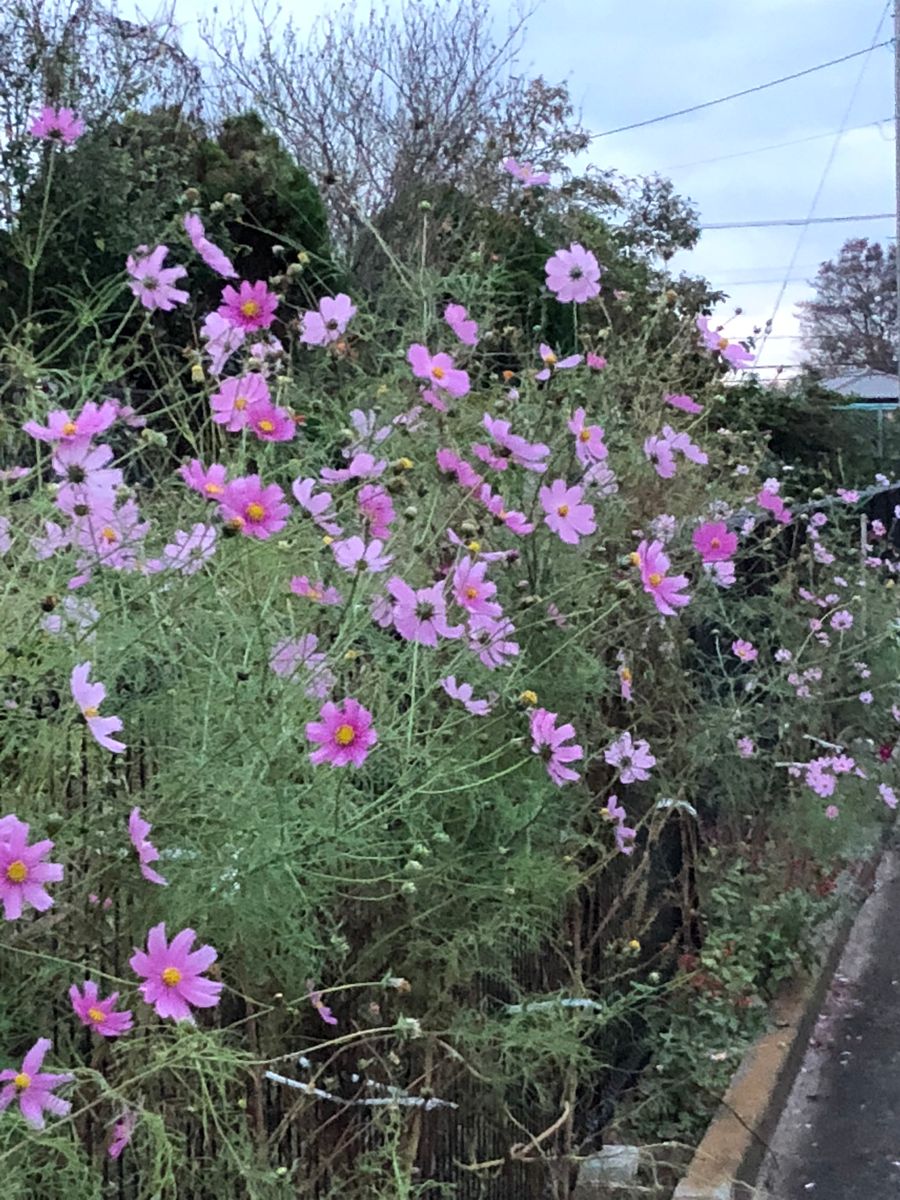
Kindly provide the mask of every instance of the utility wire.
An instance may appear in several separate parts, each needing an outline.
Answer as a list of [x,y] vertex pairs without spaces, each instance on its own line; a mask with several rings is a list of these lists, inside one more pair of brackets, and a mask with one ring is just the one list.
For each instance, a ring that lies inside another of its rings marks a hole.
[[[662,172],[681,170],[708,165],[782,148],[799,145],[835,136],[836,130],[828,132],[766,145],[702,160],[697,160],[690,162],[671,165],[661,168]],[[858,125],[844,131],[850,133],[877,127],[881,127],[894,119],[891,117]],[[892,137],[885,140],[893,140]]]
[[801,218],[701,224],[699,227],[702,231],[775,227],[804,226],[815,224],[826,224],[846,222],[858,222],[887,219],[895,219],[896,213],[881,213],[879,214],[859,214],[817,218],[813,217]]
[[892,39],[887,39],[882,42],[786,76],[705,102],[682,109],[591,135],[591,141],[655,124],[699,111],[791,81],[870,53],[875,49],[894,44]]

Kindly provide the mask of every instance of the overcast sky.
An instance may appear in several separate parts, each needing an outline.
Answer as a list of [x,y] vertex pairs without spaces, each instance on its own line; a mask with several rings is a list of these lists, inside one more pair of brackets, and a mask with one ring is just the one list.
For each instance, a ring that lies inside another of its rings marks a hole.
[[[894,212],[893,60],[890,46],[800,79],[696,113],[593,142],[593,161],[634,174],[658,172],[671,176],[679,192],[695,200],[704,223],[738,222]],[[884,0],[741,0],[741,4],[692,0],[544,0],[529,23],[523,57],[547,81],[566,80],[587,127],[598,133],[723,96],[867,47],[892,36],[892,9]],[[760,355],[760,364],[790,364],[800,356],[795,304],[812,293],[807,283],[820,261],[834,256],[846,238],[860,236],[883,241],[894,234],[892,219],[821,226],[705,231],[696,250],[678,258],[676,265],[704,275],[732,297],[717,316],[725,321],[739,305],[744,313],[728,324],[733,337],[745,334],[774,314],[773,334]],[[285,5],[302,25],[338,5],[332,0],[296,0]],[[212,12],[205,0],[174,0],[187,42],[192,43],[197,11]],[[509,8],[507,0],[492,0],[500,18]],[[791,278],[775,311],[784,278]],[[762,150],[783,141],[798,144]]]

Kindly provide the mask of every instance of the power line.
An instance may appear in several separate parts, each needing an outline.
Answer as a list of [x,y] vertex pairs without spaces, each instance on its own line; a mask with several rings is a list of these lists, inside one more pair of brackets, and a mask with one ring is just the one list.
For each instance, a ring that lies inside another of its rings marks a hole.
[[803,226],[814,224],[826,224],[846,222],[858,222],[887,219],[895,219],[896,213],[881,213],[879,214],[860,214],[813,218],[815,217],[802,218],[701,224],[699,228],[704,231],[776,227]]
[[[756,286],[765,286],[783,282],[783,277],[780,276],[776,278],[762,279],[750,279],[726,281],[715,281],[717,289],[718,288]],[[787,282],[807,282],[807,278],[805,275],[791,276]]]
[[[708,165],[777,149],[799,145],[835,136],[836,130],[828,132],[766,145],[702,160],[696,160],[691,162],[671,165],[661,168],[662,172],[678,170],[684,170],[689,168]],[[878,121],[874,121],[858,125],[844,131],[850,133],[877,127],[881,127],[893,119],[889,117]],[[890,138],[885,140],[894,140]]]
[[591,141],[655,124],[699,111],[791,81],[870,53],[875,49],[893,44],[893,39],[888,39],[882,42],[786,76],[705,102],[661,115],[591,135]]

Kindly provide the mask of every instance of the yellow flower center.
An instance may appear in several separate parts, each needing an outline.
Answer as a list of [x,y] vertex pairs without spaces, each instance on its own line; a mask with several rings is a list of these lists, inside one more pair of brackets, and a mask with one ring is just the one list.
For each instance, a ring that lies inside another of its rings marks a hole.
[[180,983],[182,976],[181,972],[177,967],[169,966],[164,969],[161,976],[163,984],[168,987],[173,987]]
[[407,457],[402,457],[397,460],[397,466],[404,470],[411,470],[414,466],[414,461]]
[[18,1090],[23,1091],[27,1089],[31,1084],[31,1078],[26,1072],[21,1072],[14,1077],[13,1082],[14,1085]]
[[99,716],[99,709],[95,706],[89,706],[83,709],[83,715],[86,720],[94,719]]
[[268,419],[264,419],[259,422],[259,429],[264,432],[272,432],[275,427],[273,422]]
[[478,588],[471,586],[466,588],[465,593],[466,597],[470,599],[476,599],[478,596]]
[[529,704],[536,704],[538,699],[537,693],[529,689],[523,691],[520,695],[519,699],[524,703]]
[[21,884],[28,878],[28,870],[24,862],[20,860],[15,860],[8,865],[6,872],[6,876],[8,881],[15,884]]
[[569,512],[569,506],[566,504],[561,504],[557,510],[558,514],[562,517],[566,517]]
[[243,527],[245,523],[244,519],[240,516],[236,516],[229,519],[226,524],[230,528],[236,531],[240,531]]
[[542,356],[545,364],[550,365],[555,365],[558,360],[557,356],[554,352],[549,352]]
[[88,1017],[94,1022],[98,1024],[105,1022],[108,1015],[98,1008],[94,1007],[88,1008]]
[[337,729],[334,736],[338,745],[343,746],[349,746],[354,741],[356,734],[352,726],[348,724],[342,724]]
[[318,601],[322,599],[323,594],[320,589],[310,588],[307,594],[309,598]]
[[718,349],[723,350],[727,348],[729,344],[729,340],[724,337],[720,337],[718,344]]
[[713,549],[719,549],[721,545],[720,539],[717,537],[713,537],[710,542],[710,547]]
[[631,682],[633,677],[631,670],[627,667],[622,667],[620,670],[620,677],[623,682]]
[[110,543],[114,543],[117,539],[118,535],[114,529],[108,526],[101,529],[101,538]]
[[65,436],[72,436],[77,432],[77,428],[74,422],[69,421],[64,424],[62,428],[62,434]]
[[221,495],[224,489],[221,486],[214,483],[209,482],[204,485],[204,491],[210,495]]
[[445,372],[443,368],[438,366],[434,366],[431,370],[432,375],[435,379],[440,380],[444,378]]
[[480,552],[481,546],[480,542],[476,540],[471,540],[467,545],[467,549],[474,553]]
[[234,409],[237,411],[242,411],[247,408],[248,401],[247,397],[243,395],[239,395],[234,402]]
[[585,428],[580,432],[579,437],[580,442],[586,442],[590,440],[591,434],[589,430]]
[[247,507],[245,511],[247,518],[254,521],[259,521],[263,519],[265,515],[265,509],[259,502],[251,502]]
[[663,576],[659,572],[655,572],[649,575],[649,582],[653,588],[657,587],[661,584]]
[[637,552],[632,552],[629,556],[629,562],[634,566],[640,566],[640,557]]
[[261,305],[255,300],[245,300],[240,306],[240,311],[242,315],[248,318],[253,318],[259,315],[261,311]]

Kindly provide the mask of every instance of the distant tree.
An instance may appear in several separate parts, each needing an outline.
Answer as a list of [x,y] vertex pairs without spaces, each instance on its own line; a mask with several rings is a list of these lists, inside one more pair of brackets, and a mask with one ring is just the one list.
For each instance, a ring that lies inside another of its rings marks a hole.
[[851,367],[867,368],[894,373],[897,369],[897,331],[896,248],[892,245],[888,247],[861,238],[848,240],[835,260],[822,263],[815,279],[816,299],[799,304],[801,324],[810,366],[836,372]]

